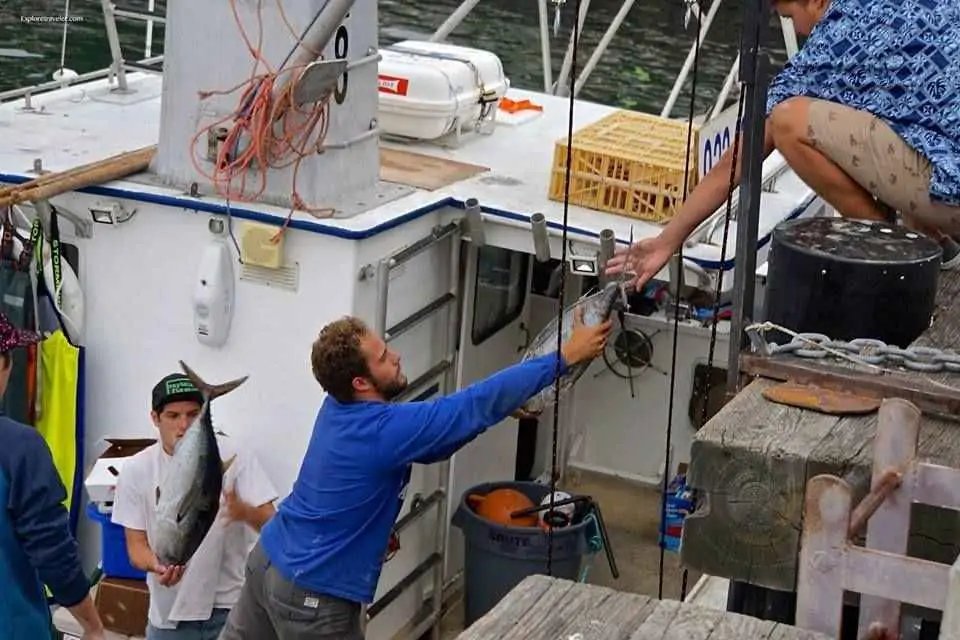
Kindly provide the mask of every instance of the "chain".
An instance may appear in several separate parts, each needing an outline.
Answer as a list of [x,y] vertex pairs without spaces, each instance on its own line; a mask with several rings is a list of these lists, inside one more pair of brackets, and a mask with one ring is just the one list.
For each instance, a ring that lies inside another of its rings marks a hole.
[[[849,341],[833,340],[824,334],[814,333],[797,333],[771,323],[758,323],[745,328],[755,349],[766,355],[792,355],[803,358],[820,359],[831,357],[848,360],[879,368],[886,364],[899,365],[909,370],[928,373],[951,372],[960,374],[960,353],[952,350],[927,347],[911,347],[904,349],[887,344],[880,340],[863,338]],[[783,345],[767,342],[759,332],[773,329],[782,331],[792,336],[791,341]]]

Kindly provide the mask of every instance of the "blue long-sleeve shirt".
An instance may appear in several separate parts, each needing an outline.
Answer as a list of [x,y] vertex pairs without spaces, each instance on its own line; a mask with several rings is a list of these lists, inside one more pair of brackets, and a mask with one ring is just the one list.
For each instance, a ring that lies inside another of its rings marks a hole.
[[0,415],[0,503],[5,506],[0,512],[0,618],[5,638],[40,638],[49,636],[51,620],[43,584],[47,585],[58,604],[68,607],[78,604],[89,592],[89,583],[81,564],[77,542],[69,531],[68,512],[63,503],[67,496],[46,443],[37,430]]
[[[414,462],[427,463],[446,458],[493,425],[505,419],[533,395],[555,380],[558,355],[550,354],[515,365],[449,396],[429,401],[394,404],[379,402],[340,403],[328,395],[320,409],[302,465],[290,495],[279,506],[276,514],[264,527],[259,538],[263,549],[279,573],[302,588],[356,602],[371,603],[375,593],[390,532],[398,516]],[[567,373],[567,364],[561,360],[561,374]]]

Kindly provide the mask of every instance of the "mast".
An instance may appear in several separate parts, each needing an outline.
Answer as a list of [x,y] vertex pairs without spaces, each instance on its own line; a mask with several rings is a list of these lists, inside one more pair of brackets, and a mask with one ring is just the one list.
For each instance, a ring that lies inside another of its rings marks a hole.
[[744,329],[752,320],[754,312],[758,226],[761,192],[766,100],[770,62],[767,41],[769,28],[770,0],[750,0],[743,3],[743,26],[740,49],[740,77],[744,85],[745,97],[742,131],[742,163],[736,244],[731,328],[727,374],[727,389],[729,394],[736,393],[739,384],[740,370],[739,356],[747,341]]
[[[188,191],[195,182],[201,194],[217,193],[238,205],[242,201],[312,209],[327,208],[376,186],[379,177],[377,59],[378,41],[377,0],[300,0],[283,4],[247,2],[240,0],[169,0],[166,15],[164,74],[158,152],[152,168],[163,184]],[[269,126],[271,94],[274,105],[284,86],[297,86],[287,103],[285,122],[278,118]],[[272,128],[273,150],[284,150],[271,167],[250,159],[255,150],[269,148],[267,130]],[[302,126],[305,119],[296,114],[313,110],[318,95],[325,95],[328,102],[322,117],[310,128]],[[220,163],[216,180],[210,179],[218,165],[212,157],[220,147],[228,149],[230,163]],[[264,59],[254,72],[260,77],[251,81],[255,64],[254,51]],[[225,193],[239,193],[241,188],[252,196],[228,198]],[[311,62],[315,72],[296,83]],[[282,68],[296,70],[279,72],[273,79],[266,75]],[[253,89],[244,97],[245,89],[261,86],[254,99]],[[317,64],[318,51],[325,62]]]

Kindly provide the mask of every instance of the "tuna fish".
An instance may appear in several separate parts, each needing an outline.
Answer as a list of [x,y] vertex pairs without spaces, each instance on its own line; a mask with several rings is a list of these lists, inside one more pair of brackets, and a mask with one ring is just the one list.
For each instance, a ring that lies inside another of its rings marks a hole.
[[223,475],[233,461],[232,457],[226,461],[222,461],[211,417],[211,401],[234,390],[247,380],[247,376],[218,385],[207,384],[181,360],[179,365],[204,396],[204,403],[200,413],[177,443],[162,483],[156,488],[156,511],[153,528],[149,537],[152,549],[161,563],[167,565],[185,565],[196,551],[212,526],[218,514],[223,483]]
[[[601,290],[591,295],[584,296],[564,310],[562,324],[563,343],[568,340],[573,330],[575,313],[583,310],[583,323],[588,326],[596,326],[609,319],[618,300],[622,295],[622,282],[611,281]],[[557,333],[558,321],[555,317],[538,335],[525,351],[522,360],[526,360],[555,352],[557,348]],[[547,407],[552,405],[555,399],[555,385],[551,384],[529,399],[521,408],[526,413],[539,413]],[[590,366],[590,362],[582,362],[573,366],[560,380],[560,394],[562,398]]]

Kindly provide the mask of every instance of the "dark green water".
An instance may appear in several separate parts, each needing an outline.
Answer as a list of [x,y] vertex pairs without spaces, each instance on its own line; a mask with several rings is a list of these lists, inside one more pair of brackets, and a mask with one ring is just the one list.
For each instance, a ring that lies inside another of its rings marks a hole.
[[[696,34],[694,28],[683,29],[684,3],[680,0],[638,0],[580,95],[588,100],[659,113]],[[542,90],[537,0],[483,0],[449,38],[452,43],[491,49],[500,56],[513,86]],[[20,16],[63,15],[64,0],[0,0],[0,90],[45,81],[59,67],[63,23],[24,23]],[[741,3],[727,0],[716,16],[700,58],[696,111],[709,109],[736,54],[739,39]],[[108,66],[110,59],[99,0],[72,0],[70,14],[83,19],[69,24],[65,66],[81,73]],[[381,45],[434,31],[458,5],[460,0],[435,0],[415,3],[408,0],[380,0]],[[578,63],[582,67],[621,5],[618,0],[592,0],[584,32]],[[138,59],[143,53],[145,24],[120,20],[121,41],[127,59]],[[574,0],[566,0],[559,37],[552,44],[555,79],[559,72],[574,17]],[[690,81],[674,108],[674,115],[685,115],[689,109]],[[154,55],[162,52],[163,27],[158,25],[154,32]],[[118,1],[124,7],[146,9],[147,0]],[[776,64],[783,60],[783,52],[778,50]]]

